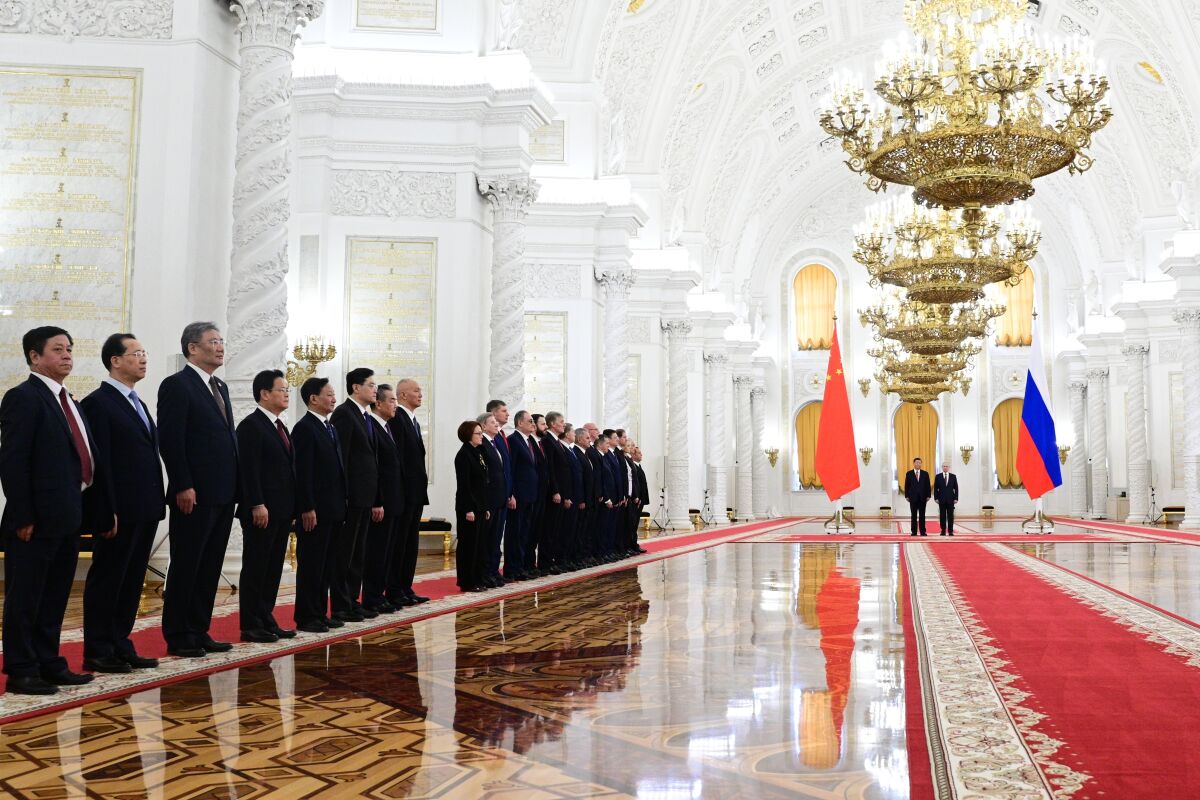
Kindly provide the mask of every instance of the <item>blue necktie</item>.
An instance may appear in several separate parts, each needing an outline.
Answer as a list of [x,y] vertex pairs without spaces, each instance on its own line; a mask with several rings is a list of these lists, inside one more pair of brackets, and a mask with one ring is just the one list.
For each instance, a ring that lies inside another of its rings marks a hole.
[[336,431],[329,421],[325,421],[324,423],[331,438],[336,445],[338,439]]
[[152,431],[149,419],[135,390],[130,390],[128,397],[132,403],[139,417],[148,431]]

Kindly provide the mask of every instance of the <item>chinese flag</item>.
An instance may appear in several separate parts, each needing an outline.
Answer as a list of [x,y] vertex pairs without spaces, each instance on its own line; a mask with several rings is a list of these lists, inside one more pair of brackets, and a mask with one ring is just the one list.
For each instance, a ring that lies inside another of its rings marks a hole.
[[837,500],[860,486],[856,449],[848,395],[838,339],[835,325],[817,437],[815,460],[816,471],[830,500]]

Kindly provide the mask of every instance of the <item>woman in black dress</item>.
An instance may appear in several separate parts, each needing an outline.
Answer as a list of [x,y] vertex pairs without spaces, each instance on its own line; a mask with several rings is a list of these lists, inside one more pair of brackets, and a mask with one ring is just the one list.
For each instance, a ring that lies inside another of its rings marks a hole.
[[476,421],[464,421],[458,428],[458,437],[463,443],[454,460],[457,483],[455,504],[458,542],[456,555],[457,583],[462,591],[482,591],[482,582],[480,548],[485,547],[490,516],[487,493],[488,471],[482,446],[482,428]]

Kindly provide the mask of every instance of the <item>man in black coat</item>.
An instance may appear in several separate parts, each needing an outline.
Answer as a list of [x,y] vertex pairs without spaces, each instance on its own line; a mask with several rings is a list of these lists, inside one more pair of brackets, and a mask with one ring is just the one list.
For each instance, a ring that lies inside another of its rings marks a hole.
[[497,439],[502,438],[498,421],[493,413],[486,412],[476,417],[483,433],[481,447],[486,462],[488,479],[487,496],[487,510],[491,516],[486,522],[487,538],[479,543],[480,563],[476,573],[481,586],[494,588],[503,585],[503,579],[493,571],[493,543],[499,544],[511,489],[511,470],[506,463],[507,448],[502,452],[496,443]]
[[359,601],[363,576],[363,563],[367,531],[370,524],[382,522],[384,515],[378,480],[378,458],[373,430],[369,420],[371,404],[376,401],[377,388],[372,369],[356,368],[346,375],[347,399],[334,411],[331,420],[338,433],[346,472],[348,489],[348,506],[346,516],[335,544],[336,559],[331,588],[332,616],[345,622],[358,622],[379,616],[377,612],[364,608]]
[[577,505],[577,539],[583,566],[594,566],[598,563],[597,559],[598,553],[595,540],[598,487],[598,454],[593,458],[594,449],[589,447],[592,441],[590,431],[586,428],[576,428],[572,451],[580,465],[581,487],[582,492]]
[[372,522],[367,533],[363,579],[362,604],[366,609],[379,613],[391,613],[399,609],[386,599],[388,568],[396,543],[398,522],[404,510],[403,486],[400,469],[400,451],[389,423],[397,414],[398,403],[393,386],[379,383],[369,419],[372,426],[378,460],[380,498],[384,509],[383,518],[378,522]]
[[596,449],[601,458],[601,471],[599,509],[599,545],[602,561],[611,562],[618,560],[621,556],[616,540],[617,530],[617,522],[621,515],[624,499],[623,477],[618,459],[611,449],[614,439],[610,428],[602,432],[597,440]]
[[511,581],[525,580],[532,577],[527,566],[532,558],[525,551],[533,542],[532,527],[536,510],[542,503],[538,466],[538,447],[532,436],[535,429],[533,419],[526,410],[519,411],[514,418],[515,431],[507,437],[507,445],[512,457],[513,489],[516,505],[509,513],[504,544],[504,579]]
[[639,446],[633,442],[630,453],[632,463],[636,502],[636,512],[635,523],[632,534],[634,547],[640,551],[645,552],[638,543],[638,531],[641,524],[641,515],[650,502],[650,496],[647,476],[642,465],[643,454]]
[[428,503],[428,479],[426,463],[426,452],[420,423],[415,416],[423,401],[423,390],[414,379],[403,379],[395,385],[399,408],[396,415],[389,423],[399,451],[401,479],[405,503],[398,522],[388,576],[387,599],[393,606],[402,607],[428,602],[429,598],[415,594],[412,588],[418,554],[421,517],[424,508]]
[[[84,531],[93,534],[92,558],[83,593],[84,668],[104,673],[128,673],[134,668],[154,668],[158,660],[139,656],[130,637],[140,604],[150,552],[161,520],[166,516],[166,503],[156,424],[134,386],[146,376],[148,359],[144,347],[130,332],[110,335],[101,348],[101,358],[110,375],[80,403],[96,442],[97,492],[89,492],[85,505]],[[103,535],[114,528],[114,515],[117,521],[114,536]]]
[[950,462],[943,462],[941,471],[937,476],[934,483],[934,498],[939,507],[939,521],[942,535],[953,536],[955,506],[959,498],[959,489],[956,475],[950,472]]
[[333,563],[332,539],[345,518],[347,503],[346,473],[343,466],[337,431],[328,420],[337,404],[334,387],[326,378],[314,377],[305,381],[299,392],[307,410],[292,428],[297,480],[297,571],[294,619],[298,630],[315,633],[341,627],[345,624],[340,620],[327,616]]
[[186,326],[181,336],[181,348],[187,362],[183,369],[161,381],[158,402],[160,448],[168,478],[170,561],[164,594],[162,632],[170,655],[194,658],[231,649],[231,644],[214,641],[208,632],[237,499],[239,465],[232,407],[227,386],[213,374],[224,362],[224,340],[214,323],[196,322]]
[[565,446],[560,440],[565,430],[565,420],[561,413],[552,411],[545,416],[547,428],[541,438],[542,450],[544,454],[547,474],[546,509],[539,554],[539,569],[550,574],[560,574],[567,569],[567,550],[572,535],[570,524],[572,474]]
[[91,490],[96,476],[95,445],[81,411],[62,385],[73,366],[73,342],[68,332],[48,325],[25,333],[21,347],[31,371],[29,379],[6,392],[0,405],[0,481],[6,500],[0,527],[5,547],[4,570],[3,657],[8,693],[45,695],[57,693],[59,685],[79,685],[93,680],[91,675],[71,672],[59,652],[61,628],[77,561],[84,494]]
[[910,505],[911,519],[911,536],[926,536],[925,509],[931,494],[931,484],[928,472],[922,469],[922,459],[918,457],[913,459],[913,469],[909,470],[905,476],[903,493]]
[[289,536],[295,522],[296,500],[296,479],[293,444],[280,415],[289,407],[289,388],[283,372],[274,369],[258,372],[251,385],[258,407],[238,424],[237,431],[240,460],[240,500],[238,515],[243,534],[243,559],[239,587],[241,641],[269,643],[296,636],[294,631],[281,629],[273,615]]

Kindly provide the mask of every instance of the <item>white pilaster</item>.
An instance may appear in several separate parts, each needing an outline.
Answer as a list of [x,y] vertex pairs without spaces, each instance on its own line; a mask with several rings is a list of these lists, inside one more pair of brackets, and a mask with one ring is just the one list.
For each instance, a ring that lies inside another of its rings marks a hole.
[[539,185],[524,174],[478,177],[478,189],[493,208],[493,252],[491,276],[490,343],[488,397],[504,399],[511,409],[523,408],[524,376],[524,304],[527,288],[525,282],[525,220],[528,209],[536,199]]
[[709,352],[703,357],[707,365],[708,411],[706,431],[707,455],[707,483],[709,502],[717,524],[727,523],[729,458],[726,431],[726,400],[729,390],[728,354],[718,352]]
[[752,441],[751,392],[753,383],[751,375],[738,375],[733,378],[735,389],[735,416],[737,427],[736,450],[736,479],[735,516],[738,521],[748,521],[754,519],[753,508]]
[[753,432],[751,461],[752,467],[752,504],[754,518],[767,519],[767,474],[768,466],[763,444],[765,420],[766,389],[761,386],[756,386],[750,392],[751,408],[751,420]]
[[1127,460],[1129,508],[1126,523],[1143,524],[1150,522],[1149,506],[1150,481],[1147,442],[1146,396],[1146,381],[1145,374],[1146,360],[1149,349],[1146,344],[1136,343],[1124,347],[1122,353],[1127,357]]
[[1185,472],[1185,517],[1180,526],[1189,529],[1200,529],[1200,309],[1190,308],[1176,311],[1172,318],[1181,327],[1184,406],[1186,415],[1184,468]]
[[292,113],[292,61],[299,28],[322,14],[325,0],[232,0],[230,8],[238,19],[240,72],[233,205],[234,221],[226,332],[228,359],[225,370],[237,421],[254,409],[251,388],[254,374],[264,369],[282,369],[287,359],[287,319],[288,225],[291,214],[290,196]]
[[1088,441],[1091,463],[1091,519],[1104,519],[1107,514],[1108,484],[1107,451],[1107,388],[1108,370],[1105,368],[1089,369],[1087,377]]
[[663,321],[662,327],[668,338],[668,411],[666,467],[669,528],[690,528],[688,490],[689,462],[688,423],[688,391],[687,338],[693,327],[691,322],[683,319]]
[[1068,384],[1072,422],[1075,434],[1075,438],[1068,456],[1068,467],[1071,478],[1070,509],[1071,515],[1081,519],[1087,515],[1089,506],[1087,486],[1088,458],[1086,431],[1087,422],[1085,393],[1087,386],[1086,381],[1081,378],[1073,380]]
[[634,282],[633,271],[606,271],[596,275],[604,288],[604,380],[603,425],[612,428],[626,427],[629,422],[628,372],[629,356],[629,334],[628,311],[629,292]]

